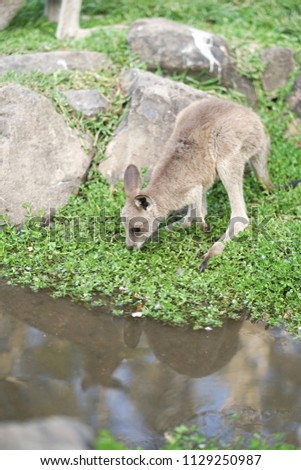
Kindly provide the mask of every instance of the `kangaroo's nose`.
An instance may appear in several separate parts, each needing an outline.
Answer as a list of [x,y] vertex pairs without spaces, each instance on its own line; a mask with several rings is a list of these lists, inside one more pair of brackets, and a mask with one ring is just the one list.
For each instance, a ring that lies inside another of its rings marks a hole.
[[132,244],[128,244],[126,245],[127,249],[132,250],[134,249],[134,245]]

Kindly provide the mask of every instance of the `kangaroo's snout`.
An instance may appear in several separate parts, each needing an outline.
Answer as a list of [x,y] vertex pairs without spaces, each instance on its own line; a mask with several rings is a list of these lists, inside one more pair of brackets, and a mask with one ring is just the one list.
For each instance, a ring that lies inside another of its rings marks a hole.
[[127,249],[132,250],[140,250],[143,244],[143,242],[135,242],[129,241],[131,242],[126,242],[126,245]]

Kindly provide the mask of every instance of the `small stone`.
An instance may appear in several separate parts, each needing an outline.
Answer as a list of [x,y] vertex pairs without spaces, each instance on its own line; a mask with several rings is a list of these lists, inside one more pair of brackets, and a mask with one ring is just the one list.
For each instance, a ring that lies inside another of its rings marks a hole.
[[143,313],[141,311],[138,311],[134,312],[130,315],[135,318],[139,318],[143,316]]
[[287,310],[284,314],[284,318],[286,319],[290,319],[292,316],[293,311],[291,310]]
[[261,60],[265,65],[265,69],[262,75],[262,79],[263,87],[266,92],[270,92],[274,91],[278,88],[284,86],[288,81],[291,75],[295,68],[294,58],[293,55],[293,51],[289,48],[272,47],[261,52]]
[[286,138],[291,139],[295,144],[298,148],[301,148],[301,119],[299,118],[295,118],[297,119],[294,119],[289,123],[286,135]]
[[289,98],[288,99],[291,110],[295,113],[299,121],[300,119],[301,121],[301,72],[297,77],[294,84],[292,92]]
[[77,111],[82,112],[85,116],[89,117],[97,115],[101,110],[107,110],[110,104],[96,89],[88,89],[84,90],[71,90],[64,92],[66,98],[69,105]]

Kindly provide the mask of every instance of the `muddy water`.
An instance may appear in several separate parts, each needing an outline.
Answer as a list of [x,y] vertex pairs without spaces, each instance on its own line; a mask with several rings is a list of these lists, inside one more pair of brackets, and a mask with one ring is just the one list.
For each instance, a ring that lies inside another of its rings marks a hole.
[[301,426],[301,342],[278,330],[270,331],[246,321],[237,322],[227,321],[222,328],[209,331],[194,331],[188,328],[172,328],[144,320],[114,318],[101,309],[88,310],[65,299],[54,300],[44,293],[34,293],[28,289],[10,287],[1,283],[0,288],[0,421],[21,420],[52,415],[77,416],[95,429],[105,428],[132,447],[156,448],[160,446],[165,431],[181,423],[196,424],[205,436],[218,436],[224,440],[257,432],[267,435],[280,432],[291,442],[300,446]]

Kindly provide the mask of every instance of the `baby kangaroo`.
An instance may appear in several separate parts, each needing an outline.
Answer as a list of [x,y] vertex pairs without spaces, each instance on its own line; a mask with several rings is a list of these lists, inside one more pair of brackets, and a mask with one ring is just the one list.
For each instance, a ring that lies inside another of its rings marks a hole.
[[270,190],[273,186],[269,178],[267,166],[267,157],[269,149],[269,141],[259,117],[252,111],[238,104],[214,97],[208,97],[194,103],[179,113],[173,132],[161,156],[154,169],[147,188],[141,189],[141,176],[136,166],[128,165],[124,177],[124,189],[126,197],[126,203],[122,211],[122,218],[126,231],[126,244],[129,249],[139,248],[157,231],[160,221],[166,217],[169,212],[188,206],[187,215],[180,221],[183,227],[189,226],[195,218],[204,231],[209,231],[205,218],[207,212],[206,193],[216,179],[220,178],[228,194],[231,207],[231,219],[226,231],[218,241],[214,243],[204,257],[199,272],[204,271],[211,257],[222,252],[225,244],[248,226],[248,221],[243,194],[243,178],[245,165],[249,161],[258,179]]

